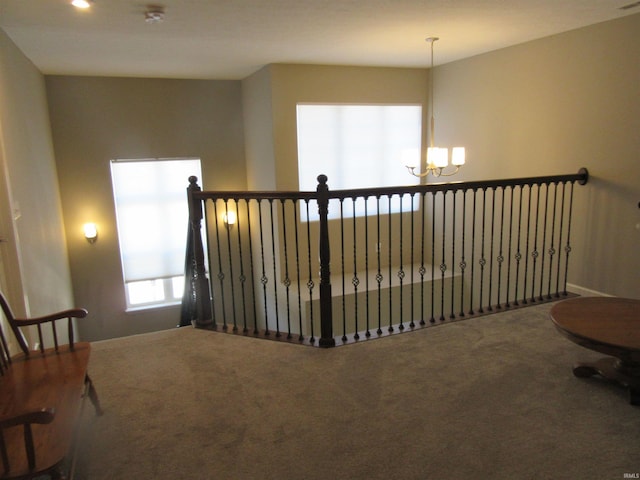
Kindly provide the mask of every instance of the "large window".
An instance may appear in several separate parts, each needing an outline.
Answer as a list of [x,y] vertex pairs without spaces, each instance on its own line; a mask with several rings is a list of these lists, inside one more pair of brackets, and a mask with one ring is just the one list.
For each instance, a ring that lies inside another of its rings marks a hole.
[[115,160],[111,162],[111,170],[124,282],[128,308],[178,303],[182,296],[186,240],[188,224],[188,209],[186,191],[189,176],[194,175],[201,179],[200,159],[180,159]]
[[[298,161],[299,188],[304,191],[315,190],[317,185],[316,177],[322,173],[328,176],[330,189],[345,189],[418,184],[420,180],[408,174],[401,159],[408,152],[419,152],[421,147],[422,109],[420,105],[355,105],[333,104],[297,104]],[[364,199],[355,205],[356,215],[364,215]],[[406,198],[402,205],[404,212],[412,208],[411,199]],[[392,212],[400,210],[400,200],[396,199],[390,208]],[[336,208],[330,209],[330,216],[336,217]],[[344,205],[351,210],[350,201]],[[352,211],[345,211],[345,215],[351,215]]]

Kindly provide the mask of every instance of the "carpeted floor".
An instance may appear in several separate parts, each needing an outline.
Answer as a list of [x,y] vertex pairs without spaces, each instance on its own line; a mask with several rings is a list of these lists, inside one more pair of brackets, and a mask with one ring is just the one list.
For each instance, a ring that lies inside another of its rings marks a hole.
[[89,368],[106,413],[98,418],[87,405],[77,478],[81,480],[124,479],[527,479],[623,479],[625,473],[640,473],[640,408],[629,405],[626,390],[598,380],[574,378],[570,366],[577,360],[600,358],[598,354],[575,345],[557,333],[547,315],[552,303],[326,350],[185,328],[95,343]]

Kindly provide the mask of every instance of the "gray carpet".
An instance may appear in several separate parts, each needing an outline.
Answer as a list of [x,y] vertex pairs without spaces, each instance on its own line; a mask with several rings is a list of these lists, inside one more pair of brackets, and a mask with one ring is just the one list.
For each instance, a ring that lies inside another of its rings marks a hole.
[[626,390],[599,380],[574,378],[570,367],[576,360],[600,358],[598,354],[575,345],[556,332],[548,317],[550,303],[327,350],[185,328],[95,343],[89,368],[106,413],[97,419],[87,407],[79,464],[78,479],[512,479],[622,479],[625,473],[640,473],[640,408],[629,405]]

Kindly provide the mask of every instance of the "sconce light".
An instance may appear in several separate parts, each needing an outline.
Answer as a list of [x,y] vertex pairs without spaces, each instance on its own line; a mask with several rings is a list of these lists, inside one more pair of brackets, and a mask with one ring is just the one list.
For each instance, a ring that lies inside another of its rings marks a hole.
[[72,0],[71,4],[75,7],[79,9],[87,9],[91,7],[91,0]]
[[224,214],[223,215],[223,221],[227,228],[227,229],[231,229],[235,224],[237,220],[237,217],[235,212],[230,210]]
[[83,226],[84,232],[85,238],[86,238],[88,242],[92,244],[96,242],[98,234],[97,227],[95,223],[87,223]]

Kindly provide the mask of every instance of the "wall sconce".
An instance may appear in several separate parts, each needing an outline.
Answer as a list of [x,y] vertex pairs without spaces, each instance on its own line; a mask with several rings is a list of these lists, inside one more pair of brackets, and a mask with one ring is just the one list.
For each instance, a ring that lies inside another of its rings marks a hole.
[[235,212],[233,211],[229,211],[224,214],[223,215],[223,221],[226,226],[229,230],[234,226],[237,221],[237,217]]
[[96,242],[98,234],[97,227],[95,223],[87,223],[83,225],[84,235],[88,242],[92,244]]
[[87,9],[91,7],[92,0],[72,0],[71,3],[73,6],[79,9]]

